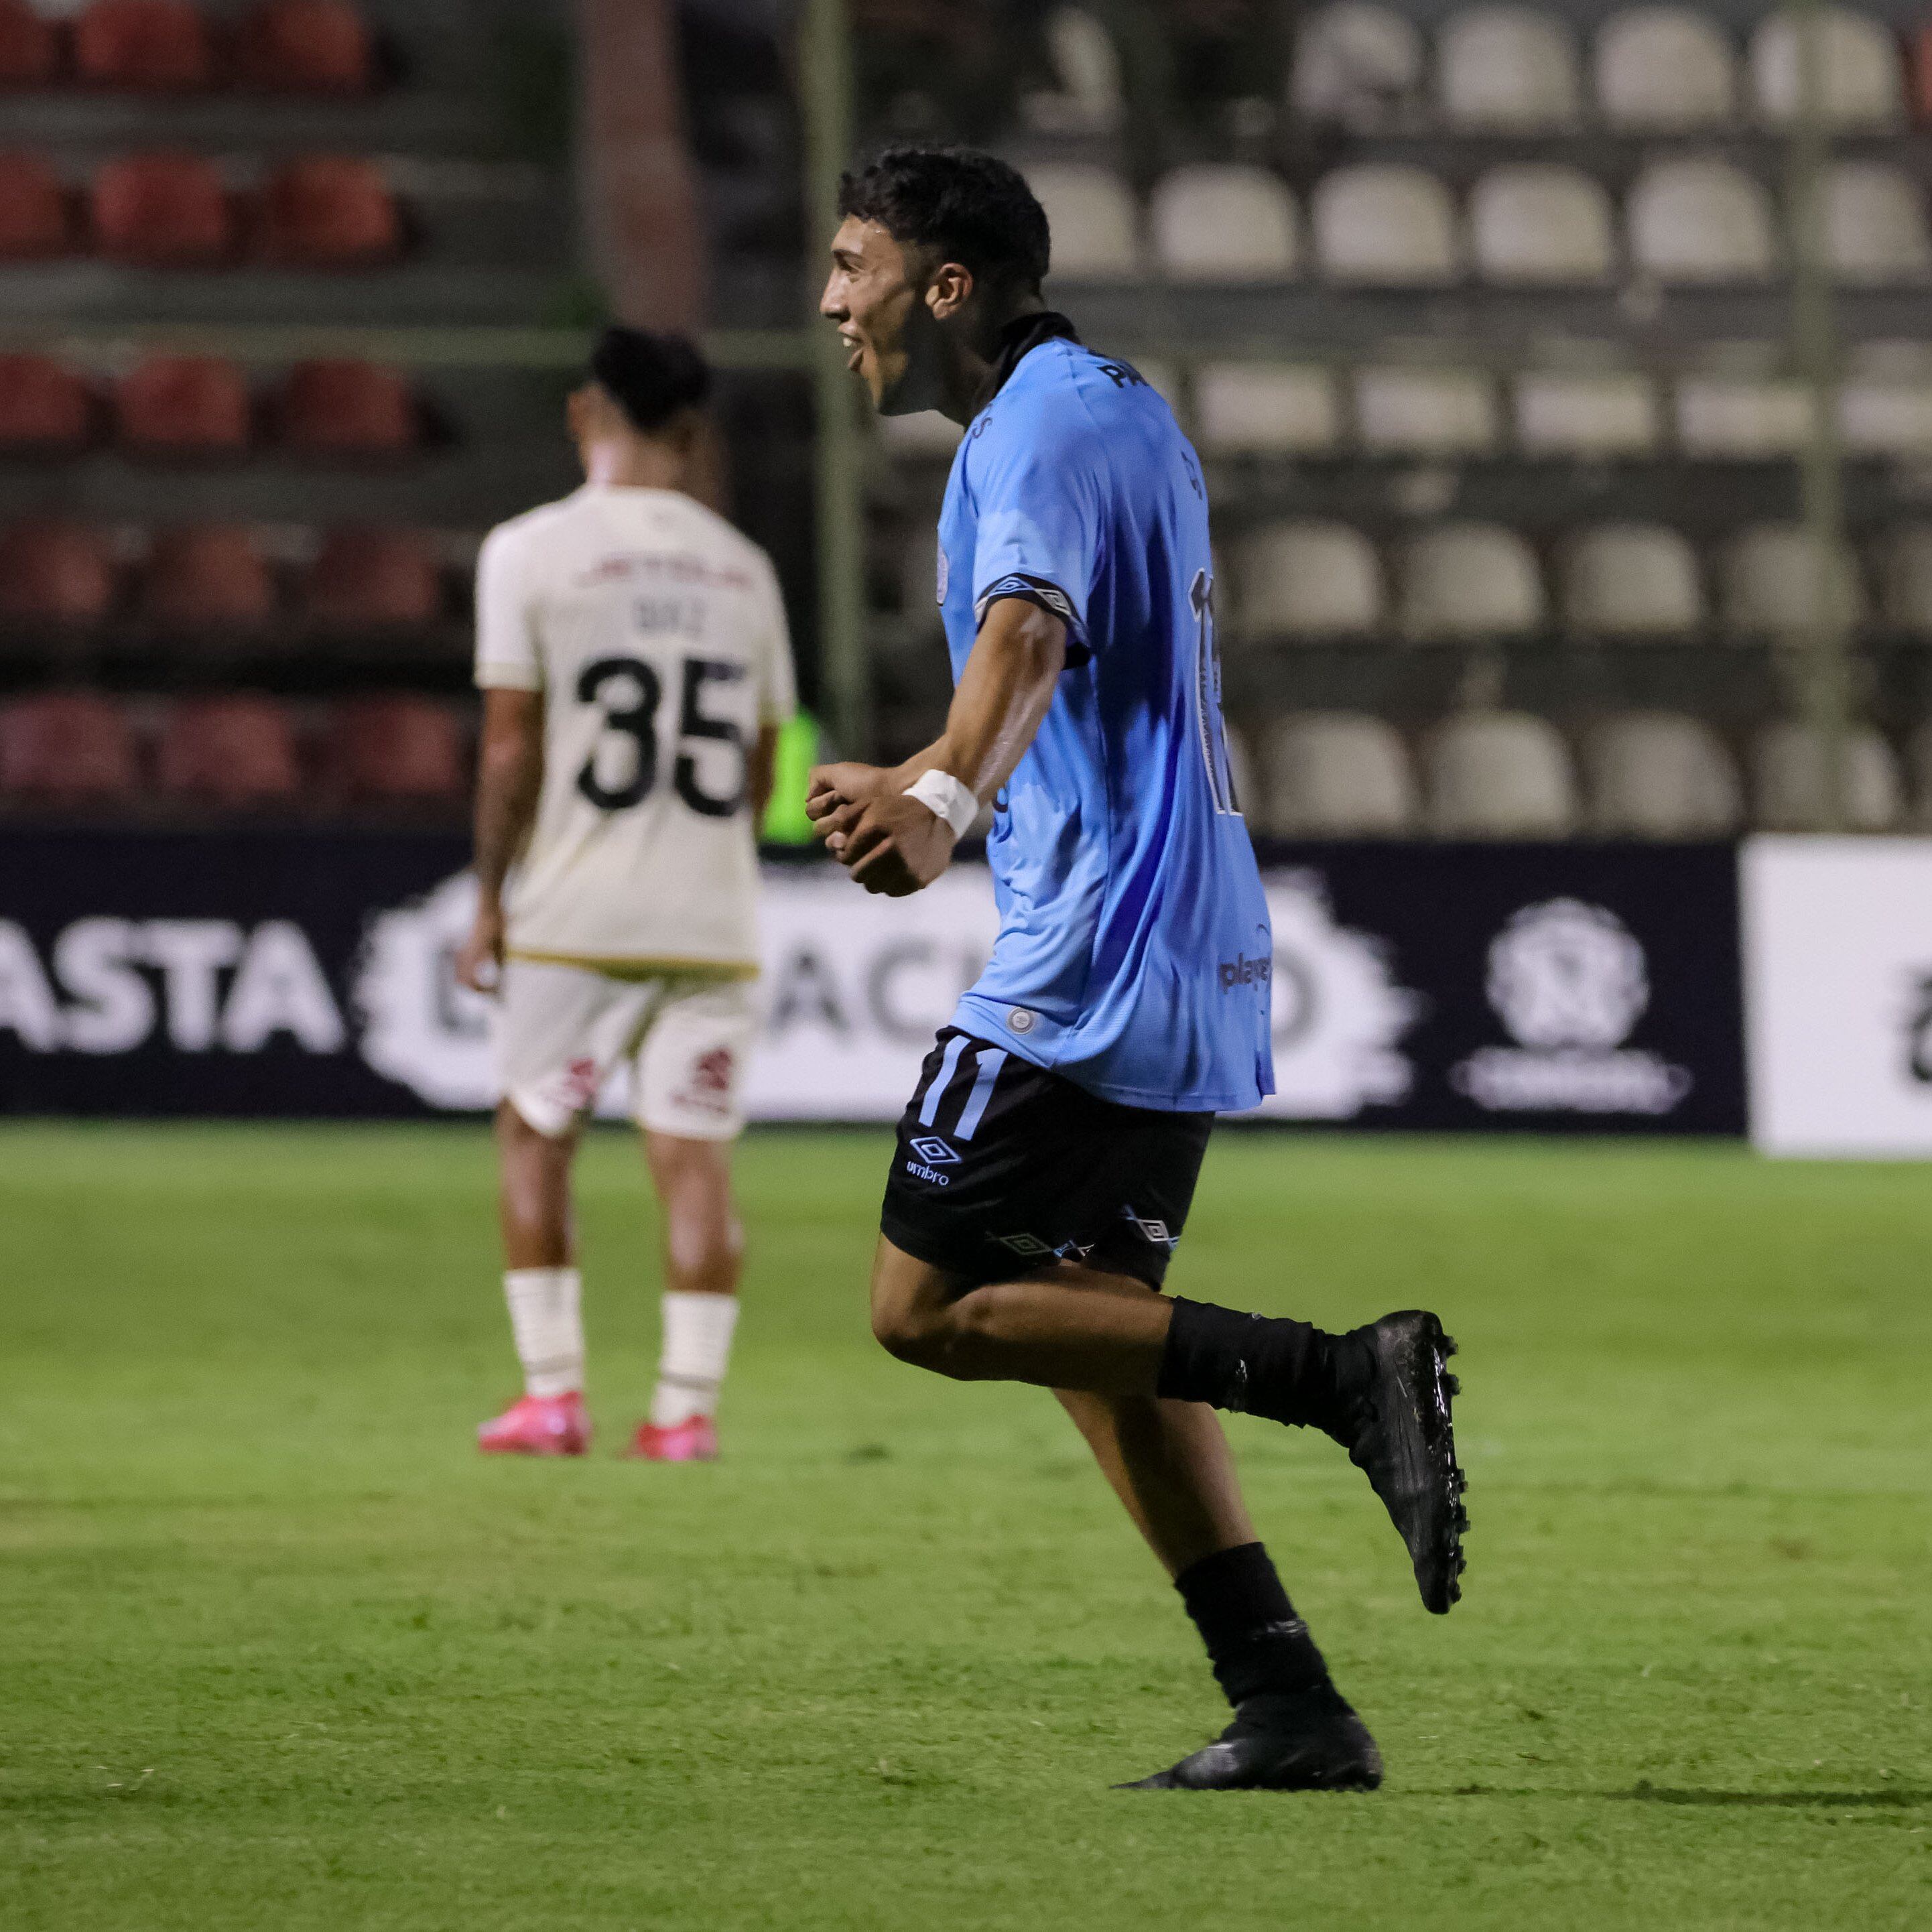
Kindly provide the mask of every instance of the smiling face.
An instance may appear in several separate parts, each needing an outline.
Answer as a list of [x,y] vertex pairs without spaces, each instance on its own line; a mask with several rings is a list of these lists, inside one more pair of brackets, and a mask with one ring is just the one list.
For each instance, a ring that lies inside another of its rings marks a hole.
[[902,244],[878,224],[850,215],[842,222],[831,244],[832,268],[819,305],[820,314],[836,323],[848,355],[848,368],[862,377],[881,414],[899,414],[935,406],[942,361],[937,324],[957,310],[970,289],[970,275],[956,264],[945,263],[933,274],[919,260],[921,251]]

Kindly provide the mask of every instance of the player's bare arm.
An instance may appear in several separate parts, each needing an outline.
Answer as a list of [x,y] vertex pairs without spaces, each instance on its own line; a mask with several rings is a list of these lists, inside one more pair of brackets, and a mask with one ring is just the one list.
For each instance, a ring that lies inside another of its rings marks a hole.
[[474,817],[474,866],[479,885],[479,902],[471,932],[458,954],[454,968],[460,984],[482,992],[494,991],[502,966],[505,926],[502,892],[510,867],[527,836],[537,808],[543,772],[543,696],[538,692],[496,687],[485,692]]
[[868,892],[904,897],[932,883],[946,868],[958,839],[948,821],[908,789],[928,772],[943,772],[961,783],[982,806],[1004,785],[1034,740],[1049,706],[1066,660],[1066,627],[1062,620],[1028,600],[1008,597],[990,605],[950,706],[945,731],[934,743],[890,772],[859,765],[822,767],[814,772],[808,808],[826,845]]

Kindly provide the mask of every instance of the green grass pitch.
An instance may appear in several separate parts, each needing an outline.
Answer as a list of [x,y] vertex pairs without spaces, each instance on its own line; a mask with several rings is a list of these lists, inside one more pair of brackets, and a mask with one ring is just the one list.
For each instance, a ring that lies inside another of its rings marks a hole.
[[1932,1186],[1923,1169],[1763,1165],[1735,1148],[1354,1141],[1226,1133],[1216,1145],[1173,1281],[1182,1292],[1343,1324],[1425,1301],[1459,1334],[1473,1532],[1466,1602],[1447,1620],[1425,1616],[1380,1508],[1332,1445],[1242,1418],[1232,1424],[1258,1515],[1298,1603],[1384,1749],[1389,1780],[1373,1798],[1124,1793],[1108,1786],[1171,1761],[1222,1721],[1191,1631],[1049,1397],[1018,1388],[952,1386],[892,1363],[869,1342],[862,1294],[886,1142],[870,1132],[755,1135],[741,1164],[752,1247],[741,1343],[714,1468],[634,1466],[612,1454],[646,1394],[656,1337],[652,1220],[628,1141],[601,1132],[586,1149],[581,1190],[598,1453],[582,1463],[483,1462],[470,1432],[514,1383],[496,1282],[489,1143],[482,1130],[12,1127],[0,1132],[0,1918],[6,1932],[496,1932],[1135,1931],[1149,1928],[1792,1929],[1932,1926]]

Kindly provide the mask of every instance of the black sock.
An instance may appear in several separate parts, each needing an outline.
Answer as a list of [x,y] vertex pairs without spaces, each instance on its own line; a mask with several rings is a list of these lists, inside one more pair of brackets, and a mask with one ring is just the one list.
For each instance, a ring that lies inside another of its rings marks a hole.
[[1336,1335],[1299,1321],[1243,1313],[1176,1297],[1156,1390],[1161,1397],[1202,1402],[1219,1408],[1257,1413],[1285,1424],[1315,1426],[1345,1444],[1352,1439],[1349,1418],[1374,1370],[1372,1349],[1359,1334]]
[[1232,1706],[1259,1694],[1300,1691],[1328,1681],[1326,1666],[1304,1622],[1298,1617],[1263,1545],[1258,1541],[1226,1550],[1202,1559],[1180,1574],[1174,1584],[1206,1646],[1216,1677]]

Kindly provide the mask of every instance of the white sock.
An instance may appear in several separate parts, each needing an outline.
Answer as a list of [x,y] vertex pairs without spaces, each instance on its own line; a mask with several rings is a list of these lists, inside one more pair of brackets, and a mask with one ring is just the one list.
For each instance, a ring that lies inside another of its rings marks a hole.
[[715,1414],[739,1312],[736,1295],[701,1292],[668,1292],[662,1298],[663,1338],[659,1375],[650,1409],[650,1422],[657,1427],[674,1427],[696,1417]]
[[580,1316],[580,1275],[575,1267],[514,1270],[506,1272],[503,1282],[517,1350],[524,1369],[526,1394],[534,1397],[554,1397],[583,1389],[584,1380],[584,1346]]

